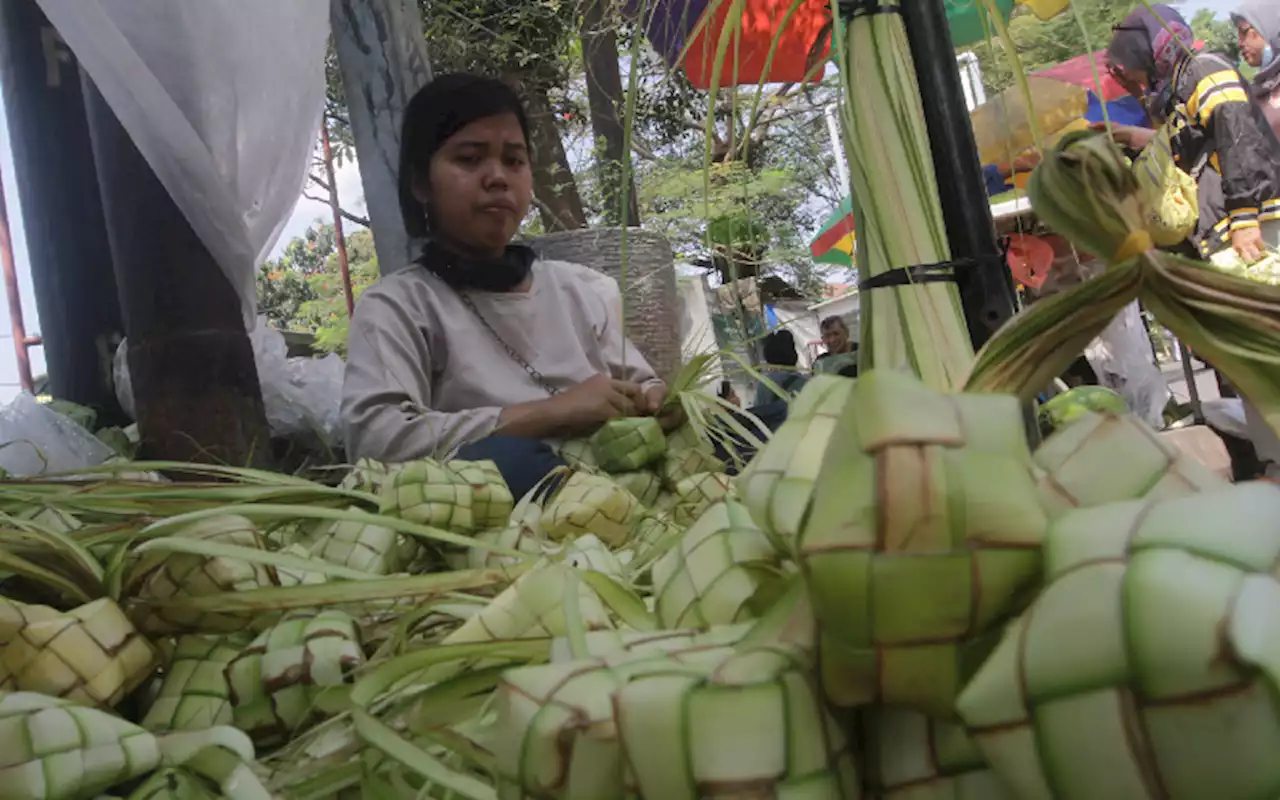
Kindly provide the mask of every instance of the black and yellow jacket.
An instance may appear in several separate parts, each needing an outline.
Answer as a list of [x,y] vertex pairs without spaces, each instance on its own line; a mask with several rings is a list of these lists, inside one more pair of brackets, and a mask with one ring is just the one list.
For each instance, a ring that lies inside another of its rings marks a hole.
[[[1205,256],[1229,243],[1232,230],[1259,225],[1262,221],[1280,219],[1280,146],[1260,107],[1252,98],[1248,84],[1235,68],[1221,56],[1202,52],[1186,59],[1175,69],[1165,113],[1172,126],[1172,145],[1178,165],[1198,179],[1201,189],[1201,217],[1193,242]],[[1206,169],[1217,174],[1204,175]]]

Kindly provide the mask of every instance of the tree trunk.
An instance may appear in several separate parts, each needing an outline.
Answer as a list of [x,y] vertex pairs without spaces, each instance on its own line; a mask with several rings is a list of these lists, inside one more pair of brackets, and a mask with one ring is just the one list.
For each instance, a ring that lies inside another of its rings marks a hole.
[[388,274],[407,266],[413,257],[412,246],[403,225],[399,204],[398,181],[400,127],[405,107],[416,91],[432,79],[421,17],[416,0],[331,0],[331,21],[363,186],[381,274]]
[[[639,211],[632,172],[629,168],[630,157],[625,148],[625,133],[620,114],[624,98],[619,66],[617,38],[611,23],[611,0],[587,0],[582,14],[581,33],[592,127],[596,142],[596,160],[601,177],[606,219],[610,225],[636,226],[640,223]],[[624,184],[624,171],[629,174]]]
[[144,459],[266,467],[270,437],[255,359],[238,296],[226,276],[85,73],[81,76],[97,173],[129,350],[127,356]]
[[337,185],[336,174],[327,121],[323,121],[321,126],[322,156],[328,184],[328,200],[332,214],[336,248],[348,317],[354,316],[354,301],[349,269],[349,263],[345,237],[342,223],[343,219]]
[[588,227],[585,211],[559,132],[546,88],[535,83],[517,77],[516,81],[523,90],[529,117],[534,193],[546,232],[563,231]]

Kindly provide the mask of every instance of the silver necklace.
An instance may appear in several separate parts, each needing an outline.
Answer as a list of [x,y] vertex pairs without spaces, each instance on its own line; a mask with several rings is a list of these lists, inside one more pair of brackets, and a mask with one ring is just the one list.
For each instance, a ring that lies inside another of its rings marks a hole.
[[549,381],[517,351],[501,337],[475,305],[469,294],[461,291],[457,292],[464,305],[466,305],[493,338],[505,351],[514,362],[523,368],[532,379],[551,396],[555,396],[561,393],[559,389],[551,385]]

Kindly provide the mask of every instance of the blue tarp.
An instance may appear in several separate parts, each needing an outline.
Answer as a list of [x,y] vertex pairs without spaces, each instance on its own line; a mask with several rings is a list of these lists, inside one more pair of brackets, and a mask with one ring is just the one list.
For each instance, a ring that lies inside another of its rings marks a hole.
[[[1106,103],[1107,114],[1113,124],[1144,126],[1148,125],[1146,114],[1139,100],[1131,96],[1125,97]],[[1088,107],[1084,117],[1091,122],[1100,122],[1104,120],[1101,101],[1095,93],[1088,92]]]

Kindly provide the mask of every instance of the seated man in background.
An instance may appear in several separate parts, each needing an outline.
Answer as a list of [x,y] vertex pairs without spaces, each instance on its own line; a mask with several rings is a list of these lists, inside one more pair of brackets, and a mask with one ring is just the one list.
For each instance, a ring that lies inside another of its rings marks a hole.
[[815,374],[840,374],[850,377],[857,377],[857,344],[852,342],[849,330],[843,318],[839,316],[829,316],[820,322],[820,332],[826,351],[815,360],[813,367]]

